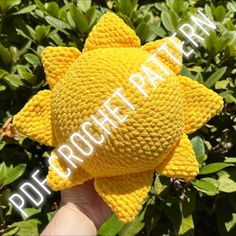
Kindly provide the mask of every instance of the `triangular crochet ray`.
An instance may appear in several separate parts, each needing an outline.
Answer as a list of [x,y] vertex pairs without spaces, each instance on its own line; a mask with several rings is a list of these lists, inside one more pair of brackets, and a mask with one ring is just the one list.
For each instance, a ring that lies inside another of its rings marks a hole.
[[[179,74],[181,70],[182,66],[182,54],[178,48],[171,42],[169,37],[165,37],[167,38],[162,39],[147,43],[140,48],[151,53],[156,53],[156,57],[158,60],[177,74]],[[158,49],[162,48],[160,47],[164,45],[165,45],[166,44],[165,48],[181,63],[179,64],[178,64],[169,56],[168,56],[166,52],[162,50],[161,49],[158,53]],[[172,39],[178,44],[179,44],[182,42],[177,38],[176,37]]]
[[194,178],[198,173],[198,163],[195,156],[192,146],[192,145],[186,134],[183,134],[182,138],[179,141],[169,154],[167,158],[159,165],[158,165],[156,169],[158,174],[177,178],[181,178],[186,180],[190,180]]
[[126,175],[111,177],[105,177],[95,178],[95,189],[103,199],[111,208],[114,213],[118,216],[119,220],[126,223],[134,220],[136,216],[139,212],[141,210],[142,206],[146,199],[152,182],[153,175],[153,171],[146,171],[148,172],[143,172],[135,174]]
[[[79,184],[79,185],[82,184],[88,180],[94,178],[79,166],[78,165],[76,169],[74,169],[70,166],[66,165],[66,164],[63,160],[58,158],[54,158],[53,160],[53,164],[60,172],[65,173],[67,172],[67,168],[72,168],[72,173],[68,178],[64,178],[59,175],[52,167],[50,164],[49,169],[47,177],[47,183],[49,187],[55,191],[62,190],[66,188],[69,188]],[[54,153],[53,151],[51,155],[56,156],[55,151]]]
[[54,134],[52,121],[51,116],[51,90],[42,90],[35,95],[24,107],[18,114],[14,116],[13,123],[17,130],[18,130],[25,135],[38,142],[50,146],[56,146],[56,139]]
[[46,75],[46,78],[49,85],[51,89],[55,86],[58,81],[63,78],[64,74],[65,75],[69,68],[81,54],[79,50],[77,48],[71,47],[60,47],[62,46],[55,47],[51,47],[52,46],[45,48],[45,49],[42,54],[42,61]]
[[186,133],[191,133],[195,131],[201,127],[210,120],[210,119],[221,111],[223,107],[223,99],[217,94],[203,85],[184,76],[178,76],[180,82],[183,99],[184,114],[185,130]]
[[84,50],[82,51],[94,50],[92,49],[102,48],[106,48],[129,47],[140,47],[140,41],[133,30],[127,25],[125,24],[123,20],[113,13],[106,13],[106,14],[102,16],[98,22],[94,27],[90,33],[85,43]]

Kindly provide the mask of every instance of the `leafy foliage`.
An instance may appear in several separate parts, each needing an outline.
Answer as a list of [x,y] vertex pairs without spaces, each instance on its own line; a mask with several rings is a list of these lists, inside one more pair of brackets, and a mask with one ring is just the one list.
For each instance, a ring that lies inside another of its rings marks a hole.
[[53,215],[59,201],[59,194],[54,194],[39,210],[29,206],[27,213],[31,216],[27,219],[16,213],[8,202],[8,198],[18,187],[21,182],[29,178],[32,169],[40,168],[45,177],[47,170],[45,158],[49,156],[49,149],[34,142],[17,133],[11,123],[11,117],[19,111],[32,95],[47,87],[40,59],[41,52],[48,45],[74,46],[81,50],[88,34],[101,15],[108,11],[115,11],[131,27],[135,30],[143,43],[167,36],[177,31],[180,25],[189,21],[192,14],[196,14],[198,8],[203,8],[206,14],[217,25],[217,30],[211,32],[202,45],[195,50],[194,56],[184,62],[182,73],[214,90],[224,98],[225,104],[223,112],[190,137],[200,168],[199,177],[189,183],[178,179],[156,176],[149,198],[141,213],[135,222],[125,225],[120,223],[114,215],[102,226],[99,232],[100,236],[127,235],[197,235],[201,236],[214,235],[236,235],[236,206],[235,202],[236,192],[236,116],[236,84],[235,77],[236,31],[235,23],[236,1],[225,1],[181,0],[154,1],[150,0],[123,0],[81,1],[5,0],[0,2],[0,122],[2,127],[0,133],[0,235],[35,235],[44,228]]

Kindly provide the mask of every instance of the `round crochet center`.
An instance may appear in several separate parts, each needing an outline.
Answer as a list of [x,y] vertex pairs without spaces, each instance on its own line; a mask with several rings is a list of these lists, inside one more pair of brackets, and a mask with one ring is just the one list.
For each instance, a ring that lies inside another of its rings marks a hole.
[[[117,128],[112,127],[108,122],[107,126],[111,131],[111,135],[107,135],[97,124],[93,123],[89,130],[96,138],[103,134],[106,138],[104,142],[100,145],[95,145],[95,152],[89,157],[83,157],[84,161],[81,165],[86,171],[94,176],[111,176],[131,173],[135,173],[152,169],[163,160],[164,156],[171,150],[180,137],[183,131],[183,117],[182,98],[180,93],[179,82],[176,76],[167,77],[162,81],[157,81],[156,89],[150,82],[141,69],[141,65],[145,65],[158,74],[164,76],[161,70],[155,65],[151,63],[146,63],[150,54],[141,49],[133,48],[109,48],[105,49],[97,49],[83,53],[71,67],[65,76],[52,90],[52,112],[55,132],[57,140],[59,144],[64,142],[69,138],[72,133],[77,132],[83,133],[79,127],[86,121],[92,121],[90,116],[94,115],[99,120],[105,119],[97,112],[99,108],[111,119],[117,124]],[[128,115],[128,117],[123,123],[119,123],[103,106],[104,102],[119,88],[122,88],[121,93],[136,109],[132,110],[118,97],[112,99],[109,106],[114,108],[118,106],[120,117]],[[143,88],[149,96],[145,97],[129,80],[129,77],[135,73],[139,73],[146,80]],[[82,155],[78,152],[78,156]]]

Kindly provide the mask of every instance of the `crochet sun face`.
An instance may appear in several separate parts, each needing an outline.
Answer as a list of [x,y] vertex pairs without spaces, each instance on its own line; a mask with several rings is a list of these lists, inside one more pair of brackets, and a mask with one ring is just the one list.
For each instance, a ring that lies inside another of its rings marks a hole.
[[[160,63],[166,66],[170,76],[166,76],[155,63],[147,62],[150,56],[162,43],[167,43],[170,52],[181,61],[182,56],[176,47],[171,45],[167,38],[140,46],[140,41],[133,30],[114,14],[108,13],[101,18],[88,37],[82,55],[76,48],[62,47],[47,47],[43,53],[42,58],[47,80],[51,89],[41,91],[30,100],[26,105],[14,118],[14,123],[17,129],[38,142],[51,146],[56,147],[64,143],[72,133],[79,130],[82,123],[90,119],[117,88],[122,87],[122,92],[135,107],[135,111],[130,110],[119,100],[113,100],[112,106],[119,107],[119,113],[128,115],[128,119],[116,128],[109,127],[112,134],[108,136],[103,144],[96,146],[95,152],[81,164],[80,168],[75,169],[72,175],[67,178],[61,178],[50,166],[47,178],[49,186],[55,190],[60,190],[77,184],[81,184],[89,179],[95,178],[95,187],[97,191],[122,221],[127,222],[133,220],[140,209],[149,191],[155,169],[160,174],[190,180],[198,174],[198,165],[191,144],[186,134],[194,132],[222,109],[223,103],[221,98],[212,91],[186,77],[177,75],[182,68],[161,52],[156,56]],[[145,97],[140,92],[128,79],[135,72],[145,77],[140,65],[145,65],[165,79],[154,88],[146,78],[143,88],[149,97]],[[57,158],[54,165],[64,173],[67,167],[62,158]],[[89,132],[95,136],[103,131],[94,124],[90,128]]]

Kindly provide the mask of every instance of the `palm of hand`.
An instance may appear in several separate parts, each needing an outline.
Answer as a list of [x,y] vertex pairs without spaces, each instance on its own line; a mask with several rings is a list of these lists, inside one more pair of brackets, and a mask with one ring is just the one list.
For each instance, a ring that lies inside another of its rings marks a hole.
[[61,205],[63,205],[78,209],[88,216],[94,223],[98,229],[112,214],[111,210],[108,206],[98,194],[95,189],[94,186],[94,182],[95,181],[91,180],[86,182],[82,185],[78,185],[71,188],[67,189],[61,191]]

